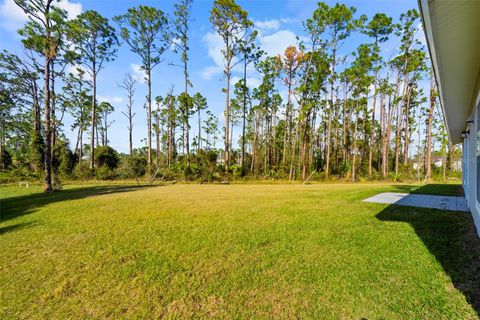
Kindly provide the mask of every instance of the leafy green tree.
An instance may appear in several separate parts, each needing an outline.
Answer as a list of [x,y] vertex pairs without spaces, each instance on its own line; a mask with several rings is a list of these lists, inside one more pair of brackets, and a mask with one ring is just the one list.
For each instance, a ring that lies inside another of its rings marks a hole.
[[51,104],[52,101],[50,83],[51,77],[52,64],[57,57],[59,50],[64,44],[66,12],[55,5],[58,4],[58,0],[14,0],[17,5],[28,15],[29,20],[25,26],[18,33],[23,37],[22,42],[25,48],[33,50],[43,55],[44,61],[43,67],[44,73],[44,111],[45,117],[44,122],[45,154],[44,158],[45,162],[45,192],[53,192],[52,177],[52,124],[51,117],[52,113]]
[[190,168],[189,142],[189,132],[190,128],[189,121],[190,116],[194,113],[193,104],[193,99],[187,92],[182,92],[177,99],[179,103],[180,119],[182,126],[182,137],[184,153],[186,149],[186,169],[188,174]]
[[[174,47],[174,52],[181,54],[181,58],[184,77],[184,88],[183,97],[189,97],[188,93],[188,89],[191,85],[188,72],[188,54],[189,48],[188,44],[189,40],[189,25],[191,13],[192,0],[180,0],[180,2],[174,5],[174,13],[173,30],[172,34]],[[189,133],[190,129],[189,120],[191,103],[191,99],[184,98],[179,102],[183,104],[182,109],[183,119],[185,128],[185,135],[184,135],[186,151],[186,169],[188,173],[190,170],[190,144]]]
[[91,82],[85,78],[85,72],[82,68],[77,68],[77,74],[70,73],[64,78],[65,85],[63,88],[63,102],[68,113],[73,117],[74,121],[71,128],[73,130],[77,130],[77,137],[74,151],[74,155],[78,156],[78,161],[81,162],[83,155],[83,135],[89,123],[89,119],[88,118],[91,113],[92,106],[91,102],[93,98],[89,95],[91,88]]
[[197,145],[197,151],[201,149],[201,144],[202,140],[201,131],[202,127],[201,122],[201,113],[202,111],[207,109],[208,107],[207,99],[198,92],[193,96],[193,102],[194,110],[197,112],[198,126]]
[[354,107],[355,119],[355,123],[353,137],[352,168],[352,181],[356,182],[357,164],[356,158],[359,151],[357,147],[358,137],[358,129],[360,113],[363,112],[365,116],[367,112],[368,93],[370,85],[372,84],[373,80],[372,73],[374,56],[372,54],[372,50],[371,45],[365,44],[361,44],[354,53],[355,59],[352,65],[350,74],[351,78],[350,80],[353,85],[353,94],[355,103]]
[[77,52],[79,61],[84,68],[87,74],[91,76],[92,82],[91,134],[90,132],[91,145],[90,164],[93,171],[95,164],[95,150],[94,146],[95,140],[95,129],[97,110],[97,78],[100,71],[104,66],[104,63],[115,59],[116,54],[119,43],[113,27],[109,24],[108,19],[104,17],[94,10],[88,10],[79,15],[75,20],[71,22],[70,36]]
[[414,81],[412,77],[418,68],[421,68],[421,62],[424,58],[425,53],[423,52],[421,43],[416,36],[420,16],[417,10],[412,9],[400,15],[400,23],[395,26],[395,34],[400,37],[400,45],[398,54],[390,63],[398,72],[400,81],[397,86],[398,87],[403,83],[403,88],[399,94],[400,98],[395,102],[402,103],[402,107],[398,108],[397,119],[396,118],[397,126],[395,141],[395,173],[398,174],[399,170],[401,142],[401,136],[404,132],[403,161],[404,165],[407,165],[408,161],[410,122],[410,94],[411,88],[410,84]]
[[95,161],[97,166],[99,167],[104,166],[110,169],[114,169],[118,166],[119,162],[119,157],[117,152],[112,148],[108,146],[98,146],[100,147],[96,147],[97,151],[95,154]]
[[108,116],[116,109],[108,102],[104,101],[99,104],[98,108],[98,112],[100,116],[99,120],[101,120],[101,134],[102,144],[103,146],[107,146],[109,142],[108,137],[108,129],[111,125],[113,123],[108,121]]
[[326,150],[326,165],[325,174],[328,178],[330,171],[331,132],[332,120],[332,113],[335,107],[334,99],[336,78],[337,78],[336,69],[338,62],[338,49],[342,44],[361,23],[364,18],[358,20],[353,17],[357,9],[350,7],[345,6],[347,5],[337,3],[335,6],[331,7],[322,2],[318,2],[318,7],[313,14],[310,25],[315,26],[309,29],[314,31],[317,40],[323,32],[326,36],[326,40],[325,44],[329,51],[331,64],[330,69],[330,94],[327,125]]
[[[246,131],[247,104],[247,100],[249,100],[249,89],[247,85],[247,67],[250,63],[258,61],[264,53],[256,43],[258,32],[259,31],[251,29],[253,25],[247,25],[245,29],[246,31],[246,35],[243,42],[241,44],[241,49],[240,47],[243,63],[243,78],[241,81],[237,82],[238,86],[236,90],[240,90],[242,95],[242,127],[241,148],[242,152],[241,157],[241,176],[245,176],[246,171],[245,164],[245,151],[246,141],[245,137]],[[237,94],[237,98],[240,102],[240,98]]]
[[147,99],[147,132],[148,130],[147,144],[148,148],[147,153],[147,169],[148,175],[151,175],[152,156],[151,152],[152,146],[152,99],[151,88],[152,84],[151,77],[153,68],[162,62],[162,56],[168,48],[170,44],[169,26],[167,17],[161,10],[151,7],[140,5],[140,6],[128,9],[127,13],[113,18],[120,26],[120,33],[123,40],[127,43],[131,50],[141,58],[142,68],[146,73],[146,79],[148,88]]
[[285,111],[285,124],[283,141],[282,162],[281,164],[283,172],[285,168],[287,156],[287,147],[291,144],[292,126],[292,122],[293,104],[292,100],[293,86],[295,86],[297,70],[304,61],[304,57],[303,52],[299,50],[294,46],[288,46],[285,50],[283,55],[279,55],[278,57],[280,68],[280,74],[282,77],[282,83],[287,87],[287,99]]
[[207,110],[206,115],[207,113],[207,118],[204,123],[203,129],[207,135],[206,139],[207,149],[210,149],[212,145],[211,138],[213,139],[213,147],[215,150],[216,146],[216,141],[218,137],[219,132],[218,125],[219,121],[218,117],[213,114],[210,110]]
[[176,142],[175,138],[176,128],[179,121],[179,111],[177,107],[177,97],[170,91],[162,100],[163,107],[160,111],[160,117],[162,121],[166,126],[166,134],[165,141],[166,139],[167,166],[170,167],[173,163],[177,157]]
[[242,53],[242,45],[247,36],[248,28],[253,24],[248,18],[247,12],[240,7],[234,0],[215,0],[211,12],[210,20],[214,29],[224,42],[224,48],[222,52],[224,60],[224,72],[226,79],[226,86],[224,90],[226,94],[225,121],[225,167],[227,171],[230,163],[230,152],[229,129],[230,124],[229,119],[230,112],[229,108],[230,100],[230,82],[232,69],[241,61],[235,60],[238,55]]
[[74,156],[70,149],[68,145],[68,141],[64,140],[65,139],[60,139],[59,143],[56,144],[55,147],[56,169],[58,173],[64,177],[69,177],[72,172],[74,165]]
[[11,95],[11,91],[8,90],[5,84],[5,76],[2,74],[0,74],[0,137],[0,169],[3,171],[9,167],[11,163],[11,157],[6,148],[6,144],[7,134],[8,128],[13,119],[14,115],[13,108],[14,110],[15,105],[14,101]]
[[[37,174],[44,170],[44,143],[42,134],[39,95],[37,82],[38,80],[38,70],[35,60],[23,59],[4,50],[0,55],[0,69],[5,71],[2,79],[3,83],[9,87],[4,89],[9,91],[7,95],[14,103],[16,110],[28,110],[31,114],[31,122],[25,125],[30,128],[29,151],[28,157],[31,167]],[[19,121],[12,122],[13,125]]]
[[374,62],[374,78],[373,83],[374,87],[372,109],[372,128],[370,138],[368,168],[370,177],[372,174],[372,162],[373,152],[375,144],[374,140],[375,130],[375,117],[377,98],[378,94],[377,90],[378,84],[378,74],[381,69],[382,59],[380,52],[380,48],[379,44],[388,40],[393,30],[392,18],[382,13],[376,13],[373,17],[361,31],[373,39],[373,50],[372,54]]
[[432,170],[432,160],[433,138],[433,134],[434,118],[435,110],[437,106],[438,92],[437,90],[433,72],[433,68],[431,71],[430,79],[429,102],[429,106],[426,111],[427,111],[426,132],[426,147],[425,145],[426,153],[426,161],[425,165],[426,167],[425,180],[431,178]]
[[44,140],[40,132],[33,127],[30,135],[29,152],[29,159],[30,165],[36,174],[40,172],[44,169],[44,153],[45,145]]

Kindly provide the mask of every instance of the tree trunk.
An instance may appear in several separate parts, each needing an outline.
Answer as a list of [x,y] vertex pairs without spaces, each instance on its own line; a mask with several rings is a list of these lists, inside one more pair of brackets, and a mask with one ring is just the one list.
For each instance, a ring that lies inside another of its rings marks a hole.
[[396,128],[395,143],[395,174],[398,175],[399,171],[399,164],[400,144],[400,137],[402,125],[401,110],[400,106],[397,106]]
[[375,117],[376,111],[377,89],[377,85],[378,71],[376,65],[375,66],[374,87],[373,103],[372,114],[372,120],[370,136],[369,147],[369,151],[368,168],[369,176],[372,176],[372,166],[373,150],[375,143],[374,144],[375,130]]
[[450,173],[453,173],[455,169],[455,147],[453,144],[449,144],[449,155],[448,153],[449,159],[449,169]]
[[[190,128],[189,127],[189,116],[190,116],[188,100],[186,99],[185,100],[185,118],[186,142],[186,169],[189,174],[190,170],[190,161],[191,163],[190,155],[190,151],[189,132]],[[187,98],[188,94],[188,70],[187,59],[185,58],[184,61],[184,91],[186,96],[185,98]],[[183,57],[187,57],[187,53],[185,51]],[[186,43],[184,43],[184,44],[186,48]]]
[[200,108],[197,112],[198,118],[198,133],[197,150],[197,155],[201,147],[201,140],[202,142],[201,135],[201,111]]
[[156,167],[158,170],[160,163],[159,161],[160,157],[160,129],[159,118],[158,114],[155,114],[155,120],[156,124],[155,125],[156,143]]
[[417,181],[420,182],[420,154],[421,136],[421,130],[420,126],[422,118],[421,120],[421,116],[422,114],[420,111],[419,113],[418,125],[417,142]]
[[241,165],[241,177],[245,176],[245,145],[246,141],[245,137],[246,125],[246,93],[247,83],[246,85],[247,67],[247,59],[245,54],[244,59],[244,69],[243,78],[244,82],[243,95],[243,107],[242,128],[242,144]]
[[[148,143],[147,150],[147,173],[150,178],[152,174],[152,136],[151,105],[151,67],[150,60],[147,66],[147,82],[148,86],[147,101],[147,132],[148,136],[147,143]],[[150,53],[149,56],[150,58]]]
[[347,86],[345,86],[344,95],[344,101],[342,106],[343,122],[343,130],[342,134],[343,142],[343,151],[342,149],[343,155],[342,153],[344,163],[347,162],[347,115],[346,117],[347,109]]
[[[358,125],[359,111],[357,110],[356,113],[354,129],[353,140],[353,146],[352,165],[352,182],[355,182],[356,180],[356,163],[357,143],[357,135]],[[357,107],[358,109],[358,99],[357,101]]]
[[428,116],[427,128],[427,132],[426,161],[426,179],[431,178],[431,164],[432,144],[432,133],[433,117],[435,106],[436,99],[435,92],[435,87],[433,75],[432,74],[430,84],[430,106]]
[[404,157],[403,162],[404,166],[407,166],[408,164],[409,151],[410,145],[409,146],[410,140],[410,131],[409,127],[410,123],[410,107],[411,89],[409,85],[408,84],[406,92],[407,98],[406,97],[405,116],[405,128],[404,153]]
[[83,154],[83,127],[80,134],[80,140],[79,157],[79,164],[82,160]]
[[298,131],[299,133],[298,126],[301,124],[297,124],[297,126],[295,126],[293,137],[293,142],[291,154],[290,168],[289,179],[290,181],[294,180],[296,175],[295,168],[295,162],[297,145],[298,137]]
[[227,66],[226,71],[226,99],[225,120],[225,158],[224,156],[225,164],[225,168],[226,172],[228,172],[230,159],[230,153],[229,132],[229,112],[230,114],[229,106],[230,98],[229,100],[230,88],[230,68],[231,67]]
[[54,148],[56,143],[57,135],[57,122],[55,113],[56,109],[56,103],[55,82],[55,75],[54,62],[52,59],[51,64],[51,76],[50,74],[51,82],[51,94],[50,92],[51,100],[51,110],[52,132],[52,148]]
[[333,41],[333,54],[332,65],[330,95],[330,107],[328,111],[328,122],[326,148],[326,166],[325,177],[328,178],[330,171],[330,147],[331,133],[332,111],[334,108],[334,104],[333,100],[334,94],[335,76],[336,56],[336,36],[334,36]]
[[3,118],[2,121],[0,123],[0,160],[1,170],[4,171],[5,169],[5,165],[3,157],[4,143],[4,125]]
[[80,140],[81,128],[81,122],[78,127],[77,137],[75,146],[74,153],[76,155],[78,153]]
[[132,133],[132,119],[130,116],[129,123],[129,153],[131,157],[133,153]]
[[96,71],[95,73],[96,66],[96,62],[94,58],[93,63],[93,88],[92,101],[91,130],[91,140],[90,161],[90,167],[93,171],[95,168],[94,158],[95,146],[95,139],[96,117]]
[[107,146],[108,144],[108,116],[107,112],[105,112],[104,117],[104,146]]
[[[44,191],[47,192],[53,192],[52,183],[51,169],[52,161],[52,148],[51,141],[52,143],[51,120],[51,115],[50,104],[51,100],[49,83],[50,79],[50,65],[51,61],[49,57],[45,57],[44,78],[44,83],[45,81],[44,90],[45,124],[45,168]],[[47,31],[47,39],[51,38],[50,37],[50,33],[51,32]]]

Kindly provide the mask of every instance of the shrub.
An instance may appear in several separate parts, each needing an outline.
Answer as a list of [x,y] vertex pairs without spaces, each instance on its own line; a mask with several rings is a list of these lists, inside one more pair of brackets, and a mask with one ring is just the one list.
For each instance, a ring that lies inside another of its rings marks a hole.
[[82,161],[76,165],[73,171],[73,174],[75,178],[84,180],[89,179],[93,177],[93,174],[88,161]]
[[52,187],[54,191],[59,191],[63,189],[63,186],[61,181],[57,175],[53,174],[52,179]]
[[115,179],[115,171],[112,169],[105,165],[99,167],[97,167],[95,173],[97,179],[102,180],[111,180]]
[[112,148],[108,146],[102,146],[95,148],[95,163],[98,169],[99,168],[104,166],[110,169],[114,169],[118,166],[119,162],[119,158],[117,152]]
[[72,152],[68,147],[67,143],[63,142],[59,142],[56,146],[54,152],[53,165],[57,172],[63,177],[68,177],[72,172],[74,164],[74,157]]
[[12,158],[10,154],[7,150],[3,148],[2,150],[0,166],[0,169],[5,170],[3,169],[7,169],[11,166],[12,162]]
[[236,177],[240,177],[242,172],[242,166],[240,165],[234,165],[229,168],[232,170],[234,176]]
[[31,138],[29,146],[29,160],[31,168],[36,172],[34,173],[39,173],[44,170],[44,141],[42,136],[34,129],[32,131]]
[[345,178],[348,177],[352,169],[352,165],[351,161],[345,161],[341,163],[338,168],[338,173],[341,178]]
[[145,157],[137,156],[126,156],[121,159],[119,168],[117,170],[118,175],[122,178],[126,179],[133,178],[137,178],[145,175],[147,162]]

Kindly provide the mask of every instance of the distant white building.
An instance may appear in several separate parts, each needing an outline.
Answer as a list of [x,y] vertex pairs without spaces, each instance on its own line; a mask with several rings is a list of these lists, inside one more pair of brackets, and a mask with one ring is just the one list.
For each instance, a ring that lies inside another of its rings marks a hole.
[[[412,160],[412,166],[414,170],[417,170],[418,168],[422,169],[425,165],[425,161],[424,157],[419,158],[421,159]],[[433,157],[433,165],[438,168],[442,168],[444,161],[443,157]],[[453,170],[456,171],[461,171],[462,169],[462,161],[460,160],[454,160],[453,163]]]
[[468,204],[480,236],[480,0],[466,1],[419,0],[424,29],[438,87],[440,99],[450,140],[454,143],[462,143],[463,147],[462,171],[463,175],[463,184]]

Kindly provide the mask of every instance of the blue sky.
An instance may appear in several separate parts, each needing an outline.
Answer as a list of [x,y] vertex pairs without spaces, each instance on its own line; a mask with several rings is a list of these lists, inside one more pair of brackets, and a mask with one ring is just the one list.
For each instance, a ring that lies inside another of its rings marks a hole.
[[[189,66],[193,87],[190,92],[200,92],[207,97],[210,109],[221,119],[224,108],[224,95],[221,91],[224,84],[221,68],[221,43],[214,33],[209,20],[210,10],[214,1],[208,0],[194,0],[190,38],[190,57]],[[126,45],[122,43],[115,61],[106,64],[99,76],[97,93],[100,100],[109,101],[117,110],[111,117],[114,122],[109,130],[110,145],[121,152],[128,152],[127,121],[120,111],[125,109],[125,100],[124,93],[116,84],[130,71],[138,81],[135,102],[134,146],[142,146],[141,139],[146,138],[146,116],[143,108],[146,92],[146,85],[142,83],[143,76],[139,68],[140,60]],[[259,43],[264,51],[272,55],[280,53],[289,45],[295,45],[295,36],[306,37],[301,23],[311,15],[316,6],[317,1],[298,0],[274,1],[270,0],[237,1],[247,12],[259,30]],[[171,15],[175,1],[165,0],[149,1],[101,0],[63,1],[62,5],[69,13],[71,18],[82,11],[94,9],[110,19],[115,16],[124,13],[130,7],[142,4],[154,6]],[[25,18],[15,6],[12,0],[0,0],[0,49],[5,49],[18,54],[22,53],[20,38],[16,33],[16,29],[21,26]],[[169,51],[165,56],[165,62],[155,68],[153,75],[153,95],[164,95],[172,88],[178,94],[182,89],[182,70],[168,64],[178,62],[180,57]],[[400,14],[411,8],[417,8],[417,0],[352,0],[340,2],[357,8],[357,15],[364,14],[370,17],[380,11],[398,20]],[[341,54],[349,54],[366,38],[356,33],[341,48]],[[386,58],[393,54],[398,45],[398,39],[393,38],[383,45],[383,53]],[[72,145],[77,137],[70,131],[71,119],[67,115],[64,130]],[[259,83],[258,77],[252,69],[249,78],[249,84],[253,86]],[[237,81],[242,74],[234,72],[232,80]],[[324,1],[333,6],[337,1]],[[191,131],[196,132],[194,120]],[[283,88],[279,85],[278,90],[282,93]],[[418,37],[423,37],[422,31]],[[240,130],[236,129],[235,136]]]

